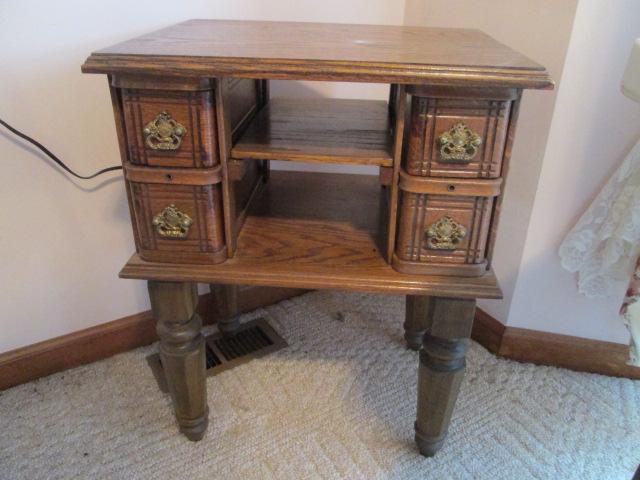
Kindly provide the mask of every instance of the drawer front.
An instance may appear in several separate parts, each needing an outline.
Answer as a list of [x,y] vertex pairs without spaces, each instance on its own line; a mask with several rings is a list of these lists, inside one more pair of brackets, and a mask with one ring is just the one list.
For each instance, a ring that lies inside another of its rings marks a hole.
[[223,230],[220,185],[187,185],[152,183],[142,183],[127,181],[132,206],[134,227],[137,247],[140,255],[144,260],[171,263],[219,263],[227,259]]
[[405,168],[410,175],[462,178],[496,178],[500,176],[506,141],[512,100],[492,100],[461,98],[432,98],[413,95],[412,99],[409,135],[405,157]]
[[500,189],[500,181],[458,181],[450,179],[446,181],[404,181],[401,177],[401,192],[398,234],[395,253],[392,263],[396,270],[406,273],[443,275],[479,276],[485,273],[487,264],[486,256],[495,199]]
[[214,95],[212,90],[192,91],[172,91],[122,88],[122,99],[128,159],[131,164],[162,167],[211,167],[219,164],[216,125]]

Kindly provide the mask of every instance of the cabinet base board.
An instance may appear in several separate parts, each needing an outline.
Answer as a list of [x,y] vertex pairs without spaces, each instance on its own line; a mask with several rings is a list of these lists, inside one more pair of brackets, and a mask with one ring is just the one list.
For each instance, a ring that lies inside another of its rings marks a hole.
[[[48,375],[90,363],[152,343],[158,340],[155,329],[155,321],[150,310],[129,316],[82,330],[0,354],[0,391],[18,385],[29,382]],[[238,306],[240,313],[251,311],[305,293],[307,290],[287,288],[243,287],[238,292]],[[198,312],[203,319],[204,324],[213,324],[221,314],[214,310],[209,294],[200,295]]]
[[[155,322],[150,311],[146,311],[73,333],[0,354],[0,391],[18,385],[55,373],[110,357],[157,341]],[[636,379],[640,379],[640,368],[626,365],[628,346],[620,344],[505,326],[483,310],[477,308],[472,334],[472,338],[493,353],[505,358],[518,361],[564,368],[585,372]],[[301,289],[249,287],[239,292],[239,307],[242,312],[253,310],[307,292]],[[201,296],[198,311],[206,323],[213,323],[217,317],[212,308],[208,293]]]
[[506,326],[481,309],[477,309],[472,334],[472,338],[493,353],[503,358],[523,362],[569,369],[576,371],[636,379],[640,379],[640,368],[627,365],[629,350],[627,345],[572,336]]
[[392,265],[395,270],[403,273],[421,275],[435,275],[452,276],[475,277],[481,276],[487,272],[487,261],[475,264],[447,263],[432,263],[404,260],[399,258],[394,254],[392,258]]

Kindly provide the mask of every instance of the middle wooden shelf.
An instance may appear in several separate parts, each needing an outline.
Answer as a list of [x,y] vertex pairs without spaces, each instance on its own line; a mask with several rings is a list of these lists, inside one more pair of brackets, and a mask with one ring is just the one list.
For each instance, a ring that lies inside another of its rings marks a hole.
[[382,166],[389,167],[393,165],[393,147],[392,128],[387,101],[336,99],[288,99],[276,98],[271,100],[255,117],[230,151],[233,159],[248,159],[281,160],[323,163],[339,163]]

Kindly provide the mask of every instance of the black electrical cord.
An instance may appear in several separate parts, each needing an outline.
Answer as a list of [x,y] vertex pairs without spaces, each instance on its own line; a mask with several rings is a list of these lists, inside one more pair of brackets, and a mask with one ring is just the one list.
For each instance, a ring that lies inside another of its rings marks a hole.
[[32,144],[44,153],[63,169],[70,174],[80,179],[86,180],[91,179],[108,172],[122,169],[122,166],[114,166],[103,169],[89,176],[83,176],[78,174],[72,170],[61,160],[54,154],[44,146],[37,141],[16,129],[0,118],[0,124],[12,133]]

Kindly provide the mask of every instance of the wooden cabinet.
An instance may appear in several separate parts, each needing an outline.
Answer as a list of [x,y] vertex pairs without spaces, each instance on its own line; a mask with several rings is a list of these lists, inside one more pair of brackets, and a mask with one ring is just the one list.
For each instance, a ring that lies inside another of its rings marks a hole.
[[[91,54],[83,66],[84,73],[108,73],[137,251],[122,270],[121,277],[147,279],[161,338],[161,356],[170,369],[167,378],[181,431],[192,440],[201,439],[207,424],[203,343],[195,307],[195,283],[341,289],[407,295],[406,337],[412,349],[421,345],[416,440],[421,454],[433,455],[443,443],[462,376],[476,298],[500,298],[501,291],[490,265],[522,89],[553,87],[545,68],[476,30],[304,23],[191,20]],[[389,101],[326,99],[269,98],[270,79],[340,81],[389,84]],[[269,172],[269,160],[277,160],[376,166],[379,176],[324,174],[309,172]]]
[[210,80],[180,79],[153,79],[135,76],[117,76],[112,81],[114,106],[124,152],[123,162],[137,250],[141,257],[148,261],[180,263],[219,263],[227,259],[222,216],[221,182],[222,178],[218,144],[214,83]]
[[[223,122],[227,122],[232,135],[238,135],[255,114],[262,99],[261,82],[256,80],[230,79],[226,80],[182,78],[156,78],[122,75],[112,79],[116,116],[126,157],[123,161],[137,249],[142,259],[149,261],[176,263],[219,263],[227,260],[228,252],[225,239],[223,189],[230,195],[226,209],[239,205],[240,212],[244,211],[256,185],[260,183],[261,170],[252,165],[247,167],[241,176],[225,181],[220,149],[218,121],[219,113],[218,97],[223,98],[231,113],[228,118],[221,117]],[[217,88],[222,93],[216,96]]]

